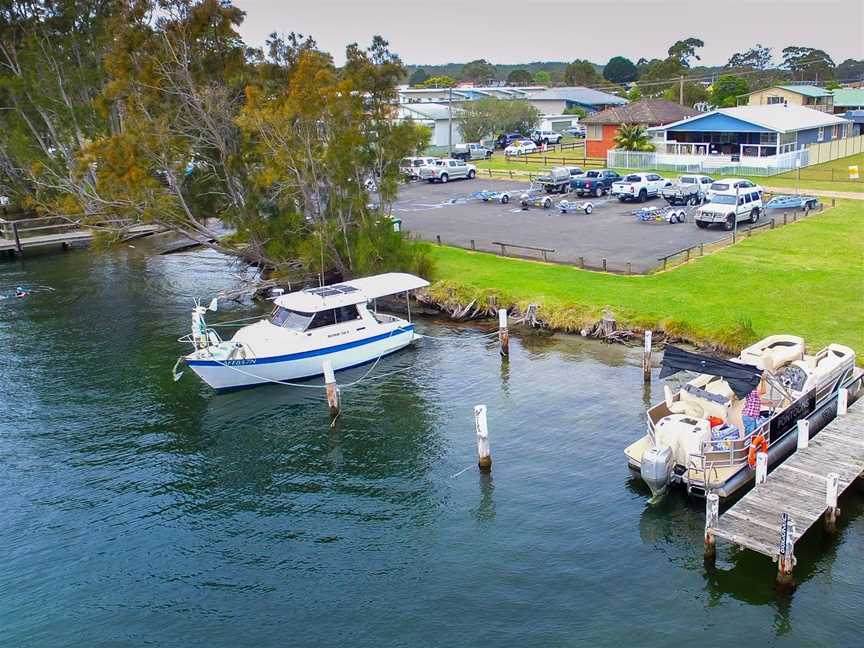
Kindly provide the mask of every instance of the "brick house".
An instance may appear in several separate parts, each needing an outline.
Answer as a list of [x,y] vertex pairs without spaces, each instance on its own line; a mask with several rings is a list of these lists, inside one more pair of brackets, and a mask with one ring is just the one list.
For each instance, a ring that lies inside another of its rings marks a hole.
[[580,121],[586,128],[586,156],[605,158],[608,150],[615,148],[614,138],[622,124],[638,124],[647,127],[653,127],[675,122],[700,114],[697,110],[670,101],[655,99],[643,99],[621,106],[614,106],[587,116]]

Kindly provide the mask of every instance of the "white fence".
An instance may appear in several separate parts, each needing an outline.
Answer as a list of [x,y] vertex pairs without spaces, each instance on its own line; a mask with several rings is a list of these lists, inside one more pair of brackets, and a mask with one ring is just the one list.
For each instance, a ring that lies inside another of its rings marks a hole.
[[734,162],[731,156],[707,156],[627,151],[612,149],[607,152],[607,165],[612,168],[637,169],[651,169],[684,173],[697,173],[730,175],[769,176],[787,172],[796,168],[796,160],[800,160],[800,164],[803,168],[809,164],[810,157],[808,149],[773,156],[757,157],[742,156]]

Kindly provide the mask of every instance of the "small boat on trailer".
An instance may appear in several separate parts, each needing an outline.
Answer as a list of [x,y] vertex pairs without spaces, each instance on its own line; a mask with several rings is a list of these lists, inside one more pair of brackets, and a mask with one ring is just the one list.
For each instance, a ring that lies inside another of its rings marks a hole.
[[[814,355],[806,355],[803,338],[787,335],[775,335],[764,339],[742,351],[739,356],[728,361],[692,353],[670,346],[664,354],[660,378],[682,371],[700,372],[674,394],[664,385],[665,399],[647,410],[647,433],[624,450],[628,465],[649,487],[656,497],[672,486],[683,486],[689,494],[702,497],[709,492],[717,493],[721,499],[730,497],[754,480],[755,470],[750,462],[751,442],[762,436],[767,444],[768,466],[776,465],[797,448],[797,420],[809,418],[811,436],[828,423],[837,411],[829,406],[840,387],[854,384],[860,390],[862,370],[856,367],[854,350],[842,345],[831,344]],[[746,396],[764,379],[767,391],[762,395],[763,423],[746,435],[742,417]]]
[[[268,383],[283,383],[323,375],[323,362],[328,359],[335,371],[373,362],[410,344],[418,337],[411,322],[409,293],[429,285],[424,279],[405,273],[388,273],[280,295],[273,300],[275,306],[270,316],[239,329],[230,340],[223,340],[213,328],[207,326],[204,317],[208,309],[197,304],[192,313],[192,333],[179,340],[193,344],[194,351],[180,359],[212,388],[219,390],[247,387]],[[408,319],[377,312],[376,299],[404,293],[408,304]]]

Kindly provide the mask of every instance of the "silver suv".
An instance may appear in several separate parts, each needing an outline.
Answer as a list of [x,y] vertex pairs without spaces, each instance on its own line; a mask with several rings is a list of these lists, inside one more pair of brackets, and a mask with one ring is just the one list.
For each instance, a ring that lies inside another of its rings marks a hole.
[[531,139],[537,144],[558,144],[562,138],[561,133],[545,130],[538,130],[531,131]]

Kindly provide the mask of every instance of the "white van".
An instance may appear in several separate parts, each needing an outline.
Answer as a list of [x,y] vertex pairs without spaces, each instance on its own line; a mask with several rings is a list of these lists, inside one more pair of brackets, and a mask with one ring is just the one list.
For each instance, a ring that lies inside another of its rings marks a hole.
[[723,191],[714,192],[709,202],[698,209],[695,216],[695,220],[698,227],[705,228],[712,224],[722,224],[726,230],[732,230],[737,222],[748,220],[752,223],[757,223],[763,210],[762,193],[760,188],[754,186],[749,188],[732,187]]

